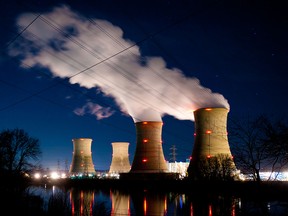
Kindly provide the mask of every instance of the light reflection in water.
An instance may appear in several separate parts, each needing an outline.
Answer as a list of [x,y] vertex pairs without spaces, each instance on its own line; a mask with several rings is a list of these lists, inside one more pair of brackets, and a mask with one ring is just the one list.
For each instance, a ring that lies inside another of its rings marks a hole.
[[[235,198],[230,196],[212,195],[195,194],[192,192],[187,193],[163,192],[148,190],[140,190],[126,191],[114,189],[85,190],[73,188],[62,192],[67,198],[71,215],[76,216],[87,216],[100,215],[104,216],[108,215],[113,216],[133,215],[158,216],[197,216],[201,215],[208,216],[229,215],[230,216],[251,215],[251,210],[255,213],[270,213],[277,208],[278,210],[287,211],[288,207],[284,209],[283,204],[281,210],[277,201],[273,202],[261,201],[257,202],[254,200]],[[35,187],[30,189],[30,192],[36,195],[42,193],[43,199],[47,200],[43,209],[48,209],[49,207],[48,203],[50,203],[49,199],[57,199],[60,189],[56,187],[46,187],[40,188]],[[288,202],[284,203],[288,206]]]
[[167,209],[167,198],[165,193],[158,192],[147,190],[139,190],[141,189],[131,192],[131,195],[132,201],[134,205],[134,210],[136,213],[136,215],[141,215],[148,216],[153,215],[158,216],[162,216],[166,215]]
[[144,206],[143,204],[144,215],[148,214],[147,213],[147,201],[145,196],[144,198]]
[[87,191],[75,189],[74,188],[70,190],[70,196],[71,210],[72,216],[92,216],[92,212],[94,200],[94,192],[92,191]]
[[125,215],[129,216],[130,214],[130,195],[119,191],[117,190],[110,190],[110,198],[112,202],[111,207],[111,216],[121,216]]
[[[134,191],[129,193],[118,190],[110,190],[110,193],[105,195],[110,199],[111,202],[106,204],[107,212],[110,211],[110,216],[136,215],[151,216],[151,215],[158,216],[169,216],[167,215],[184,216],[188,215],[195,216],[202,215],[206,216],[223,215],[229,215],[236,216],[236,204],[234,199],[219,196],[215,197],[196,197],[183,194],[170,194],[144,190]],[[71,198],[72,216],[93,216],[93,204],[97,199],[97,194],[95,199],[94,196],[94,192],[90,191],[77,190],[71,189],[70,194]]]
[[182,210],[183,207],[183,203],[182,196],[179,196],[179,205]]
[[212,216],[212,205],[209,205],[209,216]]

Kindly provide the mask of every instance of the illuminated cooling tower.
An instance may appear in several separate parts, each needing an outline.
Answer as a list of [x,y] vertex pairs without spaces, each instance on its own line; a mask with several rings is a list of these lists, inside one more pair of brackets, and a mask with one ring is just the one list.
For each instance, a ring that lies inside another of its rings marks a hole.
[[164,156],[162,146],[162,122],[145,121],[145,122],[135,122],[136,128],[136,134],[137,138],[136,142],[136,149],[133,161],[130,172],[135,173],[154,173],[167,172],[168,168]]
[[232,157],[228,141],[227,132],[227,121],[228,109],[224,108],[202,108],[194,111],[195,123],[195,140],[192,154],[192,158],[189,165],[188,170],[188,174],[192,176],[197,172],[197,164],[201,158],[209,158],[220,154],[227,155]]
[[129,172],[131,167],[130,164],[129,159],[129,155],[128,151],[129,143],[127,142],[113,142],[112,145],[113,152],[112,156],[112,160],[110,168],[109,173],[122,173]]
[[72,162],[69,173],[71,175],[94,175],[96,174],[93,163],[92,158],[92,154],[91,149],[92,139],[86,138],[81,138],[77,139],[72,139],[74,151],[73,150],[73,155]]

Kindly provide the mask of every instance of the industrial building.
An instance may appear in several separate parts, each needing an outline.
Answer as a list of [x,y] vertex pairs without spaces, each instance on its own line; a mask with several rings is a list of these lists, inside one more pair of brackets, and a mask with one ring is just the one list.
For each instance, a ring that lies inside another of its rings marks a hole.
[[112,142],[112,151],[113,151],[112,155],[112,159],[109,171],[109,174],[113,174],[126,173],[130,171],[131,167],[129,159],[129,151],[128,153],[129,143],[127,142]]
[[164,155],[162,145],[162,127],[163,123],[155,121],[143,121],[135,123],[136,131],[136,149],[131,167],[131,169],[128,173],[124,173],[120,174],[120,179],[142,179],[160,179],[175,178],[176,174],[168,172],[168,167]]
[[77,139],[72,139],[73,145],[73,153],[72,162],[70,167],[69,174],[72,177],[91,177],[95,175],[96,173],[93,162],[92,157],[91,147],[92,143],[92,139],[88,138],[75,138]]
[[143,122],[139,122],[135,123],[137,140],[136,141],[136,149],[133,161],[130,172],[133,173],[160,173],[167,172],[168,170],[162,147],[162,128],[163,122],[157,122],[145,121]]
[[[192,152],[192,157],[184,163],[168,163],[165,159],[162,146],[162,127],[163,123],[159,121],[143,121],[135,123],[136,133],[136,148],[132,164],[130,165],[128,149],[129,147],[129,142],[112,142],[112,158],[110,168],[107,176],[114,174],[120,174],[121,179],[175,179],[180,177],[186,177],[187,173],[189,178],[197,179],[199,172],[199,161],[204,158],[210,158],[222,154],[232,158],[227,135],[227,118],[229,110],[225,108],[201,108],[194,111],[195,123],[194,145]],[[71,167],[69,172],[70,176],[92,176],[96,174],[93,163],[91,149],[92,139],[86,138],[72,139],[74,149]],[[234,161],[232,166],[235,166]]]
[[230,148],[228,141],[227,130],[227,118],[229,110],[225,108],[202,108],[194,111],[195,122],[194,145],[192,153],[192,157],[188,169],[188,176],[197,180],[199,171],[199,163],[201,159],[206,158],[210,158],[221,154],[226,155],[233,158],[231,153]]

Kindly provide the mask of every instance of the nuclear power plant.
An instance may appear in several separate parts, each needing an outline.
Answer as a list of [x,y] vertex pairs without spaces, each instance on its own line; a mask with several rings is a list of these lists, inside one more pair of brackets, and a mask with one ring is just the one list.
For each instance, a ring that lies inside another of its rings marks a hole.
[[228,109],[224,108],[202,108],[194,111],[195,123],[194,145],[192,155],[188,169],[188,173],[189,177],[193,177],[198,175],[199,170],[198,169],[199,161],[204,158],[210,158],[221,154],[226,155],[232,157],[228,141],[227,130],[227,123]]
[[94,176],[96,173],[92,159],[91,144],[92,146],[92,139],[88,138],[78,138],[76,139],[72,139],[73,145],[73,152],[72,163],[70,167],[69,174],[71,176]]
[[144,121],[135,123],[136,131],[136,148],[132,164],[131,169],[128,173],[124,173],[120,174],[120,179],[133,179],[137,180],[150,179],[162,179],[175,178],[175,173],[169,173],[167,163],[164,156],[162,145],[162,127],[163,123],[156,121]]
[[109,173],[114,174],[122,173],[126,173],[130,171],[131,167],[129,159],[129,155],[128,151],[129,143],[127,142],[113,142],[112,145],[112,151],[113,149],[112,157],[112,161],[110,166]]
[[[109,174],[120,174],[120,179],[173,179],[178,178],[176,173],[169,172],[167,161],[165,159],[162,146],[162,127],[163,123],[160,121],[143,121],[135,123],[136,133],[136,148],[132,164],[130,166],[128,148],[130,143],[126,142],[112,142],[112,149],[113,151]],[[228,138],[227,133],[227,118],[229,110],[225,108],[220,108],[201,108],[194,111],[195,124],[194,145],[191,157],[187,171],[189,177],[196,179],[200,172],[199,165],[203,159],[211,158],[220,155],[224,155],[232,159]],[[86,138],[72,139],[74,149],[72,163],[69,172],[70,176],[89,176],[96,174],[93,163],[91,149],[92,139]],[[236,168],[234,162],[232,160],[234,168]]]
[[135,173],[156,173],[167,172],[168,168],[164,157],[162,145],[162,127],[163,123],[161,122],[144,121],[144,122],[135,122],[136,130],[136,149],[133,161],[130,172]]

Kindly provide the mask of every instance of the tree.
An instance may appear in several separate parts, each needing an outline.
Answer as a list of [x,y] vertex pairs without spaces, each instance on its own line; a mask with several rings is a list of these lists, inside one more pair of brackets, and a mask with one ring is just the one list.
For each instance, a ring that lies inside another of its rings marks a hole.
[[199,180],[220,181],[226,181],[237,180],[237,171],[233,160],[230,155],[222,154],[217,154],[217,155],[207,158],[208,157],[203,157],[199,159],[198,166],[197,171],[198,169],[198,176]]
[[[268,161],[271,166],[271,174],[273,173],[277,173],[282,172],[284,167],[285,168],[288,163],[288,125],[286,121],[285,123],[285,119],[280,119],[282,120],[276,120],[278,121],[272,123],[268,121],[267,120],[265,125],[264,123],[261,127],[266,137],[263,141],[268,148],[267,147],[268,152],[271,156],[269,161]],[[270,179],[275,178],[276,180],[277,176],[277,175],[272,176],[272,175],[268,178]]]
[[[287,158],[288,148],[287,150],[288,127],[283,119],[274,122],[266,116],[261,115],[253,119],[245,119],[237,120],[230,119],[229,124],[229,132],[228,136],[230,145],[234,156],[234,160],[238,168],[240,168],[243,173],[252,175],[253,180],[261,182],[260,171],[268,171],[271,173],[280,172],[287,163]],[[268,180],[271,180],[272,175],[269,176]]]
[[42,153],[40,149],[40,144],[38,139],[30,137],[23,129],[15,129],[11,130],[7,129],[2,131],[0,134],[0,169],[8,174],[18,174],[29,171],[35,167],[39,161],[40,157],[41,157]]

